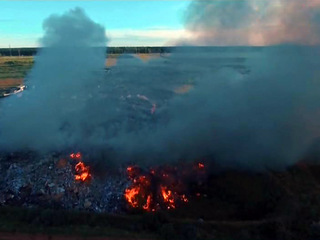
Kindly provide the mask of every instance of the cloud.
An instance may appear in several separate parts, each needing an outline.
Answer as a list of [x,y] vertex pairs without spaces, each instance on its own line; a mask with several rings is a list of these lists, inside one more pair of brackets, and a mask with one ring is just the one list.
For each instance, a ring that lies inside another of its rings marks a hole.
[[12,48],[23,47],[38,47],[38,40],[41,36],[42,35],[37,33],[35,34],[1,34],[0,43],[0,48],[8,48],[9,44]]
[[147,46],[145,45],[152,46],[161,46],[170,45],[174,44],[177,40],[182,39],[188,39],[192,37],[191,32],[184,29],[169,29],[164,27],[155,28],[144,30],[138,30],[128,29],[118,30],[116,29],[107,31],[107,34],[110,39],[110,46]]

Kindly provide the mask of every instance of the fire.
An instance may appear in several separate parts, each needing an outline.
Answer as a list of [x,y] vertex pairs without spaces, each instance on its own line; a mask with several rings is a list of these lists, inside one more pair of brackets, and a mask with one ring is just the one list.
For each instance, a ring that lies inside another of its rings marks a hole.
[[175,204],[175,200],[173,194],[171,190],[167,190],[167,187],[161,186],[161,192],[164,202],[168,205],[167,208],[170,209],[174,209],[176,208]]
[[138,200],[137,198],[140,191],[140,188],[139,187],[135,187],[137,188],[127,189],[125,191],[125,197],[128,202],[131,206],[135,208],[138,207]]
[[90,173],[89,172],[89,167],[84,164],[83,162],[80,162],[76,164],[75,167],[76,174],[75,175],[75,180],[81,181],[85,181],[86,180],[90,177],[91,177]]
[[124,196],[127,202],[129,207],[134,208],[140,209],[144,211],[150,211],[154,212],[160,209],[175,209],[178,204],[183,203],[187,203],[189,198],[184,194],[179,194],[175,188],[178,188],[180,182],[174,177],[174,173],[168,169],[152,169],[147,172],[140,168],[136,166],[128,166],[127,169],[127,173],[132,185],[125,189]]
[[139,168],[133,166],[129,166],[128,168],[127,166],[127,172],[128,176],[132,183],[132,185],[126,189],[124,195],[126,200],[129,205],[130,206],[134,208],[140,208],[146,211],[152,211],[151,205],[152,201],[152,194],[148,192],[150,188],[151,182],[148,176],[144,175],[140,175],[140,171]]
[[143,209],[147,211],[151,210],[150,209],[151,201],[151,195],[148,195],[146,204],[144,206],[143,204]]
[[71,153],[69,158],[77,160],[78,162],[75,166],[75,180],[84,182],[85,181],[91,178],[90,170],[89,166],[86,166],[82,160],[82,156],[80,152],[76,153]]

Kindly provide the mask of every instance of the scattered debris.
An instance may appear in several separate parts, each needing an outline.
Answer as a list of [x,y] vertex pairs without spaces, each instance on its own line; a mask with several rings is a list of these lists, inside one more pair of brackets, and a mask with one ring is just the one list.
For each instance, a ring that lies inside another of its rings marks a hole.
[[85,177],[80,181],[76,179],[77,173],[75,166],[78,164],[69,156],[61,155],[53,153],[42,157],[20,153],[12,155],[0,155],[0,169],[2,173],[0,176],[0,205],[15,206],[56,208],[84,210],[98,212],[118,212],[122,211],[123,197],[123,192],[128,181],[125,176],[118,173],[113,175],[108,176],[102,179],[90,178],[90,184]]

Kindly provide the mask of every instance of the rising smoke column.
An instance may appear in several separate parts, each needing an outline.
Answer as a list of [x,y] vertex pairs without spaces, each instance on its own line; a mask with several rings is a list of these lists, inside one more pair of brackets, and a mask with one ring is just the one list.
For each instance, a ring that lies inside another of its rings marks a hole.
[[273,0],[274,1],[262,0],[245,0],[241,1],[233,0],[193,0],[190,4],[186,12],[185,17],[186,28],[195,36],[190,44],[205,45],[220,45],[224,46],[233,45],[241,46],[254,45],[272,45],[282,43],[296,43],[300,44],[315,45],[320,43],[319,36],[319,24],[320,0],[309,1]]
[[22,97],[12,96],[2,102],[0,125],[0,149],[5,150],[20,150],[27,149],[44,151],[61,149],[75,144],[82,138],[86,137],[82,130],[84,110],[87,106],[89,100],[96,95],[98,83],[101,79],[105,61],[105,46],[106,40],[104,27],[94,22],[86,16],[83,10],[77,8],[60,15],[52,15],[43,22],[44,36],[41,40],[43,47],[35,58],[35,64],[28,76],[28,89],[23,93]]

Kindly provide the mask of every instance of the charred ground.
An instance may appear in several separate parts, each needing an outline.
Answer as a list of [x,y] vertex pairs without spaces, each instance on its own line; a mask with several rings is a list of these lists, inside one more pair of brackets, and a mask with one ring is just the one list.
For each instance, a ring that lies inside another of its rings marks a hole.
[[[64,155],[54,154],[40,157],[35,154],[17,153],[9,155],[1,154],[1,220],[1,231],[40,233],[71,234],[93,236],[118,236],[173,239],[230,239],[316,239],[320,235],[319,214],[320,210],[319,185],[320,166],[313,163],[300,163],[281,171],[267,171],[259,173],[232,169],[221,169],[203,164],[210,170],[200,177],[185,178],[186,195],[188,199],[187,204],[178,204],[175,209],[158,209],[154,212],[148,212],[138,208],[132,208],[125,200],[124,193],[126,187],[130,186],[130,180],[126,173],[126,168],[122,167],[106,169],[106,176],[102,177],[96,176],[94,164],[92,170],[93,179],[83,182],[75,180],[73,167],[74,163]],[[174,166],[184,169],[185,165],[178,164]]]

